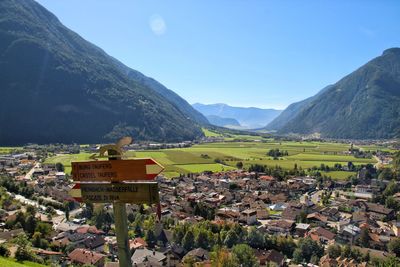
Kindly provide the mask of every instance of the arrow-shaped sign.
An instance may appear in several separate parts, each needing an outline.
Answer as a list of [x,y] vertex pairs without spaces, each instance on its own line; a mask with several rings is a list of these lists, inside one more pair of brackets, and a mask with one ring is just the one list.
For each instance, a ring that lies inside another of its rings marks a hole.
[[143,180],[153,180],[165,168],[152,159],[131,159],[129,160],[120,160],[98,161],[72,162],[72,175],[74,181],[89,182],[97,182],[99,181],[112,182]]
[[157,182],[146,182],[140,183],[134,182],[136,183],[81,183],[75,184],[73,188],[68,192],[76,201],[81,202],[108,203],[118,202],[122,203],[149,204],[159,203],[159,199],[158,186]]

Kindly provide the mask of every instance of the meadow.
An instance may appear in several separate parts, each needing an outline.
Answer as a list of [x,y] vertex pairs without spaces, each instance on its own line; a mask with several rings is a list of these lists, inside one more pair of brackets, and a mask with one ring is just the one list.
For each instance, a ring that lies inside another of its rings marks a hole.
[[44,265],[32,262],[26,261],[21,262],[17,262],[15,259],[0,257],[0,266],[11,267],[22,267],[26,266],[31,267],[44,267],[47,265]]
[[[204,129],[205,136],[222,137],[224,141],[213,143],[204,143],[185,148],[154,150],[128,151],[124,154],[126,158],[153,158],[165,167],[164,174],[168,177],[178,176],[182,174],[210,171],[216,172],[236,169],[237,162],[242,162],[245,169],[252,164],[266,165],[270,167],[279,166],[285,169],[292,169],[296,166],[306,169],[323,164],[332,167],[338,163],[346,166],[350,161],[355,165],[367,164],[369,163],[376,164],[376,159],[357,158],[347,153],[351,145],[343,143],[325,142],[303,141],[279,141],[269,137],[220,133],[210,130]],[[78,154],[61,154],[53,155],[46,159],[44,163],[56,163],[60,162],[64,165],[66,174],[71,172],[71,162],[89,160],[90,153],[83,152]],[[345,179],[349,176],[356,173],[341,171],[333,171],[323,173],[335,179]],[[287,151],[288,155],[275,160],[267,154],[270,149],[278,149],[281,151]],[[384,150],[392,152],[391,149],[376,145],[359,147],[364,150]],[[11,151],[16,148],[4,147],[0,149],[0,154]]]
[[[235,169],[238,162],[242,162],[245,169],[252,164],[258,164],[270,166],[270,167],[279,166],[285,169],[293,169],[295,165],[304,169],[310,168],[324,164],[331,167],[338,163],[346,166],[350,162],[356,165],[372,163],[377,163],[374,159],[355,158],[355,157],[346,153],[350,148],[349,144],[320,142],[302,142],[288,141],[282,142],[253,136],[254,140],[250,140],[243,142],[233,142],[228,140],[223,142],[198,144],[187,148],[155,150],[133,151],[127,151],[124,157],[131,158],[135,157],[140,158],[151,157],[157,161],[165,167],[164,175],[171,177],[177,176],[182,173],[194,173],[206,171],[210,171],[217,172]],[[91,154],[87,153],[81,153],[73,155],[66,154],[56,155],[47,159],[45,163],[54,163],[61,162],[65,166],[67,174],[70,171],[71,161],[77,161],[88,160]],[[267,155],[268,150],[276,148],[287,151],[288,155],[278,159],[274,159]],[[352,172],[336,171],[324,173],[335,179],[344,179],[353,174]]]

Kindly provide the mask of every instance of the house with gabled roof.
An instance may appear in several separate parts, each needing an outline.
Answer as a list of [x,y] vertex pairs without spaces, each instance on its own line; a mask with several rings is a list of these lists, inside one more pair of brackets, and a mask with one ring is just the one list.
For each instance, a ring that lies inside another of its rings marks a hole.
[[321,227],[317,227],[308,232],[307,236],[308,236],[315,241],[322,242],[320,243],[326,244],[334,242],[335,238],[336,235],[330,231],[326,229]]
[[85,265],[85,264],[89,265],[93,265],[99,267],[103,267],[105,261],[106,255],[81,248],[76,248],[70,253],[68,255],[72,263],[76,264]]

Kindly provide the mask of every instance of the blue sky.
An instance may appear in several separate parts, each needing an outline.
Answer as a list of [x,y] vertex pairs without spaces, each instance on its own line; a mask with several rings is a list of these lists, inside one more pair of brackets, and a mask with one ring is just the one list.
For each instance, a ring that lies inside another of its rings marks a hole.
[[400,1],[357,0],[319,1],[203,0],[199,1],[189,0],[140,0],[37,0],[59,18],[62,23],[128,66],[154,78],[183,97],[190,103],[225,103],[238,106],[284,108],[291,103],[311,96],[327,85],[335,82],[390,47],[400,47]]

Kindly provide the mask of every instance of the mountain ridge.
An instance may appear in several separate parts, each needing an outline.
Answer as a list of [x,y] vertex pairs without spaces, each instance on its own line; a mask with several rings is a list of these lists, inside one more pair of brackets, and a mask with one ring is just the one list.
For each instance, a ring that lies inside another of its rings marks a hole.
[[[381,56],[376,57],[354,71],[344,77],[317,96],[309,101],[295,114],[287,121],[277,126],[278,133],[285,134],[289,133],[306,134],[320,133],[322,137],[330,138],[353,139],[376,139],[395,138],[400,136],[400,96],[400,48],[391,48],[384,51]],[[270,124],[266,128],[272,128]]]
[[[131,135],[137,140],[170,141],[192,140],[203,135],[200,125],[207,123],[207,119],[191,107],[187,102],[171,91],[154,80],[129,68],[63,25],[58,18],[38,3],[31,0],[2,0],[0,4],[0,67],[1,76],[0,123],[8,127],[0,131],[0,143],[13,145],[31,142],[43,143],[56,142],[109,142],[125,135]],[[128,69],[137,76],[131,78],[127,73]]]
[[208,115],[206,117],[210,123],[211,124],[217,126],[230,128],[241,127],[240,123],[235,119],[231,118],[226,118],[220,117],[216,115]]
[[224,118],[231,118],[237,120],[242,127],[246,129],[254,129],[263,127],[277,116],[280,114],[281,110],[271,109],[264,109],[253,107],[236,107],[221,103],[213,104],[207,104],[195,103],[191,105],[201,113],[206,116],[212,115],[217,116]]

